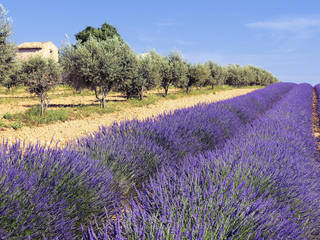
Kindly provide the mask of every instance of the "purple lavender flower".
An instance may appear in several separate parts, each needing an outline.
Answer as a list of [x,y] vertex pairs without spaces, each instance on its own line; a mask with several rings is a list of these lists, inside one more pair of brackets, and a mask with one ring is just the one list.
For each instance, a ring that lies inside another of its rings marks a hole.
[[0,238],[13,239],[25,239],[28,235],[32,239],[40,239],[44,236],[49,239],[73,239],[81,233],[80,224],[87,224],[94,219],[94,216],[100,217],[105,214],[105,209],[109,210],[111,215],[113,208],[113,204],[119,201],[119,196],[115,190],[116,184],[113,180],[113,176],[108,169],[97,162],[87,158],[76,152],[63,149],[52,149],[36,145],[22,146],[19,142],[10,146],[6,143],[0,147]]
[[[312,87],[307,84],[302,84],[295,87],[266,113],[257,115],[256,119],[251,122],[250,114],[243,118],[243,122],[251,123],[242,126],[233,139],[229,138],[222,147],[196,154],[187,154],[179,164],[171,167],[162,166],[152,178],[137,192],[137,196],[130,201],[131,207],[117,217],[121,220],[121,227],[115,230],[115,236],[121,236],[125,239],[229,239],[235,238],[256,239],[315,239],[320,228],[320,214],[319,210],[320,188],[320,174],[316,144],[312,134]],[[96,239],[103,239],[103,232],[96,232]],[[106,223],[111,226],[112,220],[108,219]]]
[[88,137],[83,138],[74,143],[72,147],[76,149],[80,152],[92,158],[100,160],[111,169],[119,180],[125,194],[131,194],[135,187],[141,188],[141,184],[148,180],[149,177],[153,175],[160,166],[164,165],[181,164],[179,163],[186,155],[194,155],[207,150],[211,150],[222,146],[228,138],[232,137],[248,122],[252,121],[269,108],[294,86],[294,84],[288,83],[278,83],[242,96],[216,103],[208,104],[200,104],[193,107],[174,111],[175,112],[162,114],[153,119],[148,119],[141,121],[136,120],[124,122],[112,126],[107,128],[103,127],[97,132]]

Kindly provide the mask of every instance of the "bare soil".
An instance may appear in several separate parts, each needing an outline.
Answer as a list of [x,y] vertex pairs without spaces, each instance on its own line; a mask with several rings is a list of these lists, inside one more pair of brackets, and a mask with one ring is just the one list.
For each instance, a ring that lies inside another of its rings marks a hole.
[[[251,89],[237,89],[222,91],[212,94],[199,95],[183,97],[172,100],[162,100],[153,105],[142,107],[127,108],[120,112],[116,112],[108,114],[100,115],[96,114],[85,119],[62,122],[39,127],[25,127],[17,130],[9,129],[0,132],[0,138],[11,143],[19,139],[28,143],[50,144],[51,139],[54,145],[62,146],[76,138],[82,137],[92,133],[98,130],[100,126],[108,126],[115,122],[134,119],[135,118],[140,120],[158,115],[165,112],[169,112],[177,109],[189,107],[201,103],[206,103],[220,101],[249,93],[255,89],[249,88]],[[81,97],[71,96],[69,97],[61,98],[52,100],[51,104],[62,104],[66,103],[71,104],[87,103],[91,101],[95,101],[92,96],[85,96]],[[34,104],[38,104],[38,100],[34,99],[27,102],[21,103],[13,108],[10,112],[23,111],[31,105]],[[0,108],[0,115],[5,113]]]
[[313,134],[316,140],[317,140],[318,146],[318,151],[320,151],[320,134],[319,117],[317,111],[317,105],[318,103],[315,90],[313,90],[313,111],[312,115],[313,119],[312,118],[313,128]]
[[[0,116],[8,112],[13,113],[11,114],[17,113],[24,112],[31,108],[32,107],[39,106],[39,98],[35,97],[27,97],[23,98],[19,96],[20,97],[13,97],[14,101],[14,103],[10,102],[1,104],[0,112]],[[74,96],[70,95],[72,96],[54,98],[50,100],[50,109],[57,109],[61,107],[66,107],[74,105],[75,106],[80,105],[84,105],[99,104],[98,100],[93,96]],[[119,101],[123,100],[123,97],[118,94],[112,94],[107,97],[108,102],[109,101]],[[8,96],[4,97],[8,98]]]

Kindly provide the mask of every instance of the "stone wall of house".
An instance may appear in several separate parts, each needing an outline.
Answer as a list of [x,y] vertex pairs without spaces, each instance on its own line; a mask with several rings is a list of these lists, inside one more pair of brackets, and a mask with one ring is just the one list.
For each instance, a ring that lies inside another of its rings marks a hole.
[[16,58],[19,60],[26,60],[32,57],[37,56],[41,56],[47,58],[51,58],[58,62],[59,58],[58,49],[52,42],[33,42],[31,43],[26,43],[20,44],[17,48],[17,53]]

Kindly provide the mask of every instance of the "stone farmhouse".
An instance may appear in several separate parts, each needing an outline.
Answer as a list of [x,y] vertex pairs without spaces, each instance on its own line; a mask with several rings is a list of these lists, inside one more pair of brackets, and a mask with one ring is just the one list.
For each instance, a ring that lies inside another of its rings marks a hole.
[[46,41],[48,42],[29,42],[23,43],[17,46],[17,51],[16,58],[19,60],[26,60],[30,58],[30,57],[39,56],[45,57],[47,58],[51,58],[58,62],[59,57],[58,52],[58,48],[50,41]]

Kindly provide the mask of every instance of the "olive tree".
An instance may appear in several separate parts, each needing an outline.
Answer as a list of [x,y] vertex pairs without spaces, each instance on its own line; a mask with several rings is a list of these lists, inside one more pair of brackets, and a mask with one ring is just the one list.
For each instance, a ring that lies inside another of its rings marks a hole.
[[100,101],[102,109],[103,107],[104,109],[106,97],[112,88],[121,86],[135,77],[135,73],[136,67],[134,54],[128,45],[116,37],[107,39],[102,41],[90,36],[89,40],[83,43],[79,43],[75,46],[68,44],[61,49],[60,60],[64,70],[64,81],[77,89],[87,88],[95,91],[96,98]]
[[15,75],[15,68],[16,66],[14,61],[15,55],[16,53],[14,44],[10,43],[8,40],[11,34],[11,22],[9,18],[7,16],[7,12],[1,4],[0,5],[0,84],[1,84],[7,87],[12,85],[7,83],[13,82],[12,81],[12,77],[16,76]]
[[125,93],[127,99],[141,95],[141,99],[143,94],[143,90],[145,83],[144,79],[138,76],[139,62],[138,58],[134,52],[130,49],[128,45],[124,45],[122,49],[121,50],[121,64],[120,62],[121,70],[118,76],[118,84],[116,85],[116,89],[124,93]]
[[169,87],[171,85],[173,85],[177,87],[179,86],[181,87],[186,85],[187,81],[187,65],[185,61],[184,61],[179,53],[171,52],[166,58],[162,59],[160,66],[161,86],[164,88],[165,92],[165,96],[167,96]]
[[223,85],[225,82],[226,77],[226,73],[227,73],[224,67],[212,62],[211,59],[204,64],[210,69],[211,76],[206,84],[206,85],[210,85],[212,88],[213,90],[214,86],[220,85]]
[[227,69],[227,75],[226,82],[228,85],[235,86],[243,86],[248,85],[248,81],[247,81],[244,69],[239,65],[235,64],[230,64]]
[[13,63],[8,74],[6,78],[4,78],[2,82],[2,86],[6,87],[9,92],[13,87],[17,87],[18,85],[22,84],[22,80],[20,76],[21,70],[21,63],[16,61],[16,62]]
[[249,85],[260,85],[265,86],[272,83],[278,82],[278,79],[275,77],[269,72],[256,66],[249,65],[247,66],[246,67],[247,71],[250,71],[252,76],[250,80]]
[[145,62],[147,62],[148,67],[147,69],[148,73],[146,74],[147,76],[146,88],[149,90],[157,87],[160,86],[161,81],[160,70],[160,69],[162,58],[163,57],[154,50],[153,50],[149,52],[148,53],[146,56]]
[[279,80],[275,77],[269,72],[261,68],[249,65],[241,67],[242,66],[236,65],[229,65],[227,69],[227,78],[226,80],[227,84],[235,86],[259,85],[265,86],[271,83],[277,82]]
[[128,97],[134,96],[138,96],[141,101],[143,98],[143,93],[145,89],[149,90],[154,88],[160,84],[160,67],[161,57],[153,49],[153,51],[143,54],[137,56],[137,68],[136,77],[132,79],[131,83],[127,87],[127,92],[126,92]]
[[191,87],[194,86],[200,86],[204,84],[204,82],[209,81],[208,79],[212,78],[211,77],[211,73],[209,68],[207,65],[197,64],[190,64],[188,65],[187,80],[186,89],[186,93],[188,93],[191,91]]
[[52,89],[60,83],[61,77],[61,71],[58,63],[53,60],[54,59],[49,58],[45,58],[37,56],[25,61],[21,64],[21,68],[19,76],[29,92],[36,95],[40,97],[41,103],[41,115],[44,114],[49,103],[48,91]]

